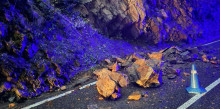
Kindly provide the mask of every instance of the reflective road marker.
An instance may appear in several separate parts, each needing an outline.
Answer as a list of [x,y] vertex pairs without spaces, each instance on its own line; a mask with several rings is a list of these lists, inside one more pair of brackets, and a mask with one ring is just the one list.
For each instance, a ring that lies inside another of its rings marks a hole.
[[218,79],[211,84],[205,88],[205,89],[208,91],[203,94],[198,94],[194,96],[182,105],[176,109],[186,109],[187,108],[199,99],[204,95],[207,93],[216,86],[220,83],[220,78]]

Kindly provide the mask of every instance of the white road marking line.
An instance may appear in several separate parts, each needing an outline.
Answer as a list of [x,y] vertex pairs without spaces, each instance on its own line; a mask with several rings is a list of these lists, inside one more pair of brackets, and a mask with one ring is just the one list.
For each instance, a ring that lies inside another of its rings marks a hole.
[[203,45],[201,46],[206,46],[220,41],[220,40],[216,40],[218,41],[214,41]]
[[[22,108],[20,109],[29,109],[40,105],[45,103],[49,101],[51,101],[55,99],[59,98],[72,93],[73,92],[75,91],[73,90],[69,90],[71,91],[68,91],[59,95],[55,96],[52,97],[39,102],[33,104]],[[79,88],[81,90],[87,87],[87,86],[91,86],[96,84],[97,81],[90,83]]]
[[205,89],[208,91],[203,94],[198,94],[194,96],[186,102],[176,109],[186,109],[187,108],[199,99],[207,93],[216,86],[220,83],[220,78],[218,79],[211,84],[205,88]]

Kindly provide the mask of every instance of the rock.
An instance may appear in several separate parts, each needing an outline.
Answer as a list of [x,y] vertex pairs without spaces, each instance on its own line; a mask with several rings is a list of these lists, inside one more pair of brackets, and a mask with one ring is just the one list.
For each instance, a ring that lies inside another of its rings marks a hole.
[[141,95],[139,91],[136,91],[134,92],[130,95],[128,96],[128,100],[139,100],[141,97]]
[[66,90],[68,88],[65,86],[63,86],[59,89],[62,91]]
[[162,53],[158,52],[154,52],[150,54],[148,53],[149,58],[152,59],[156,59],[161,61],[162,59]]
[[8,108],[12,108],[15,107],[15,103],[10,103],[8,107]]
[[183,72],[184,76],[190,76],[190,73]]
[[136,69],[138,68],[138,65],[134,63],[130,66],[131,67],[126,68],[126,72],[128,73],[129,81],[131,82],[135,82],[139,79],[137,73]]
[[116,84],[113,80],[110,79],[108,75],[104,76],[106,77],[99,78],[96,84],[97,88],[97,89],[99,93],[100,94],[104,97],[108,97],[112,95],[115,90]]
[[202,57],[203,62],[209,62],[209,61],[206,55],[204,54]]
[[[122,75],[122,74],[116,72],[112,72],[104,68],[105,69],[101,69],[94,71],[94,75],[95,74],[98,76],[96,85],[97,87],[97,89],[100,95],[104,96],[102,97],[107,97],[111,96],[115,98],[116,97],[120,97],[119,94],[120,90],[117,86],[118,83],[121,87],[126,87],[128,84],[128,79],[126,75]],[[119,93],[112,95],[115,91]]]
[[126,63],[126,61],[118,57],[116,58],[117,62],[122,63]]
[[180,69],[168,68],[166,68],[166,74],[169,74],[180,75]]
[[142,97],[148,97],[148,93],[145,91],[144,90],[141,94]]
[[139,60],[140,59],[144,59],[142,56],[137,53],[133,53],[132,55],[132,59]]
[[146,65],[142,66],[141,66],[137,68],[138,76],[139,74],[140,79],[136,81],[137,84],[145,88],[147,87],[151,87],[155,85],[157,86],[161,84],[160,83],[158,79],[159,75],[154,72],[153,68]]
[[113,80],[118,83],[120,83],[118,84],[122,87],[126,87],[128,84],[128,80],[127,76],[125,76],[121,74],[114,72],[109,72],[109,74],[108,74],[112,80]]
[[119,66],[117,62],[112,65],[111,65],[107,67],[113,71],[111,72],[115,72],[119,70]]
[[218,64],[217,63],[216,61],[210,61],[210,63],[214,64]]
[[168,79],[172,79],[176,78],[176,74],[168,74],[167,77]]
[[113,99],[116,100],[114,99],[120,98],[121,94],[119,93],[114,93],[111,95],[112,99]]
[[113,63],[108,59],[105,59],[105,62],[109,65]]

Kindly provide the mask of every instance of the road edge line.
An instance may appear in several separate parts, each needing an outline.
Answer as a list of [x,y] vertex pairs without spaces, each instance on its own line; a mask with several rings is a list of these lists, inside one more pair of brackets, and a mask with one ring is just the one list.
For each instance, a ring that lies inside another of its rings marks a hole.
[[208,90],[206,91],[208,92],[206,92],[203,94],[198,94],[194,96],[183,104],[176,109],[185,109],[189,107],[190,106],[199,99],[203,96],[205,96],[206,93],[207,93],[215,87],[220,83],[220,78],[219,78],[204,89]]
[[[51,97],[39,102],[37,102],[28,106],[21,108],[22,109],[29,109],[40,105],[45,103],[56,99],[64,96],[70,94],[76,90],[71,90],[69,91],[68,91],[59,95]],[[87,84],[79,88],[79,90],[81,90],[89,86],[95,85],[97,81],[94,81],[94,82]]]

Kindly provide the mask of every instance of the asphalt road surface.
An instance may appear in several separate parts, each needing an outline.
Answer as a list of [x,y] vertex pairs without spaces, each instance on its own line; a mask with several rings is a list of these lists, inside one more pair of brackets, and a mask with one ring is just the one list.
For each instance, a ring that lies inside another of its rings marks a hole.
[[[191,69],[191,63],[186,63],[181,66],[181,74],[176,78],[171,80],[164,76],[163,79],[163,83],[160,87],[156,88],[143,88],[138,86],[134,84],[129,84],[129,86],[125,88],[121,88],[121,97],[116,100],[107,99],[101,100],[99,98],[100,96],[97,90],[95,85],[85,88],[81,90],[77,90],[69,94],[51,101],[44,103],[32,108],[35,109],[68,109],[72,108],[77,109],[88,109],[86,108],[95,109],[153,109],[175,109],[177,108],[186,102],[191,98],[195,96],[195,94],[190,94],[184,89],[190,85],[190,76],[186,76],[182,73],[185,72],[190,73]],[[215,65],[210,63],[206,63],[199,61],[195,62],[201,87],[205,88],[215,81],[220,78],[220,65]],[[220,107],[220,84],[219,84],[204,95],[194,103],[187,108],[191,109],[216,109]],[[68,90],[51,93],[46,93],[41,96],[16,105],[16,108],[20,108],[25,107],[51,97],[53,96],[57,96],[69,90],[74,90],[69,88]],[[207,50],[210,56],[215,56],[220,60],[220,41],[209,45],[203,46],[203,49]],[[130,101],[127,99],[130,94],[135,91],[146,92],[148,93],[148,97],[143,97],[138,101]],[[9,104],[5,104],[0,106],[0,108],[7,108]],[[86,84],[96,80],[91,80],[85,83]]]

